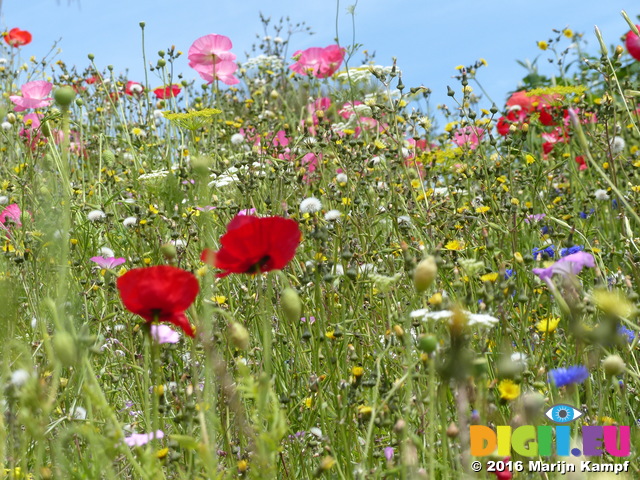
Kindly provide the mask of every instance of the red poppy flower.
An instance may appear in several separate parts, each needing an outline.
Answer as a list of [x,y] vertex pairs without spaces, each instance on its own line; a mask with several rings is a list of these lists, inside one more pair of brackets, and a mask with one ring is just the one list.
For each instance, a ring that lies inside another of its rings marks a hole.
[[[629,53],[634,59],[640,61],[640,38],[634,32],[630,30],[627,34],[625,41],[626,46]],[[640,25],[636,25],[637,28],[640,28]]]
[[11,46],[16,48],[31,43],[32,39],[32,35],[27,31],[20,30],[19,28],[12,28],[8,33],[4,35],[5,42]]
[[181,91],[181,87],[175,84],[169,86],[161,87],[154,90],[156,97],[160,99],[164,99],[173,97],[177,97]]
[[275,216],[262,218],[246,215],[237,215],[227,226],[227,233],[220,238],[221,247],[219,251],[215,252],[209,249],[202,251],[201,260],[225,271],[216,276],[220,278],[233,273],[261,273],[284,268],[293,257],[301,239],[301,233],[297,223],[293,220]]
[[125,87],[125,93],[130,96],[134,95],[138,95],[142,93],[144,91],[144,87],[139,83],[134,81],[128,81]]
[[195,333],[184,312],[194,301],[199,291],[199,284],[194,274],[175,267],[162,265],[152,267],[133,269],[118,278],[117,285],[121,298],[126,309],[142,317],[149,323],[156,321],[171,323],[179,327],[189,336],[194,337]]

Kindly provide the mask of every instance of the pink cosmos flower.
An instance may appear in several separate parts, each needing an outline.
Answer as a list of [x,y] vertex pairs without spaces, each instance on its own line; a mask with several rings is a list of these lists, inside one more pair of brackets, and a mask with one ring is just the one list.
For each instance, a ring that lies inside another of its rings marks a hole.
[[314,76],[317,78],[324,78],[329,77],[335,73],[343,61],[346,50],[338,45],[331,45],[324,48],[314,47],[301,51],[297,51],[292,55],[296,62],[288,68],[299,74],[307,76]]
[[109,257],[95,256],[90,258],[90,260],[96,263],[102,268],[107,269],[111,269],[122,264],[126,262],[126,259],[122,257],[117,258],[115,257]]
[[170,343],[174,344],[180,342],[180,334],[171,328],[167,325],[161,324],[152,324],[150,327],[150,333],[152,338],[159,344]]
[[473,150],[477,148],[484,135],[484,129],[470,126],[469,125],[455,131],[453,137],[453,142],[460,147],[467,146],[469,149]]
[[189,66],[195,69],[204,80],[211,83],[215,80],[219,80],[228,85],[233,85],[240,82],[234,75],[238,65],[235,63],[236,55],[230,52],[232,47],[232,43],[230,39],[224,35],[210,34],[199,38],[193,43],[188,52]]
[[45,81],[32,81],[24,84],[21,88],[22,96],[13,95],[8,98],[15,104],[14,110],[17,112],[32,108],[48,107],[54,101],[49,95],[53,87],[52,83]]
[[164,432],[158,429],[155,433],[139,434],[135,433],[127,437],[125,437],[124,441],[127,445],[131,447],[138,446],[142,446],[146,444],[153,439],[162,439],[164,436]]
[[21,210],[17,204],[11,204],[4,208],[0,214],[0,227],[8,233],[10,232],[10,226],[6,224],[9,220],[18,227],[23,226],[20,219],[22,214]]

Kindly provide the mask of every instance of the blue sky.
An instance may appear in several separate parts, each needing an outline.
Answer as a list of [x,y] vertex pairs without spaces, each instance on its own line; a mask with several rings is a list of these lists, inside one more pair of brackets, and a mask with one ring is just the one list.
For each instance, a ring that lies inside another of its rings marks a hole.
[[[638,0],[491,0],[482,2],[474,0],[359,0],[355,9],[355,40],[370,51],[375,51],[377,64],[390,65],[392,57],[397,57],[406,87],[425,85],[433,90],[432,107],[441,102],[456,107],[446,95],[446,86],[460,87],[452,77],[458,64],[470,65],[480,58],[486,59],[488,66],[481,69],[478,76],[486,91],[499,106],[503,105],[508,91],[516,89],[519,80],[527,73],[515,60],[534,59],[538,54],[541,73],[554,71],[546,60],[550,53],[538,50],[535,42],[551,38],[553,29],[569,28],[585,34],[589,52],[597,52],[597,41],[593,32],[594,24],[599,27],[607,44],[620,43],[620,37],[629,29],[619,12],[624,9],[633,20],[640,12]],[[61,52],[57,58],[83,69],[90,64],[86,55],[93,52],[97,66],[102,68],[112,64],[118,74],[128,69],[130,79],[144,80],[139,21],[145,21],[147,60],[156,62],[158,50],[174,45],[185,54],[176,64],[187,79],[198,77],[187,65],[186,52],[195,39],[210,32],[228,35],[234,43],[233,50],[241,61],[262,29],[258,12],[275,19],[288,15],[294,23],[303,21],[313,29],[316,35],[297,34],[291,40],[290,51],[334,43],[337,16],[341,44],[350,44],[353,34],[350,15],[346,11],[356,0],[335,2],[330,0],[241,0],[231,1],[209,0],[71,0],[3,0],[0,22],[6,28],[19,27],[33,33],[33,43],[23,48],[23,60],[33,55],[41,59],[58,39]],[[158,87],[162,82],[151,75],[150,84]],[[359,64],[360,57],[355,57],[354,65]]]

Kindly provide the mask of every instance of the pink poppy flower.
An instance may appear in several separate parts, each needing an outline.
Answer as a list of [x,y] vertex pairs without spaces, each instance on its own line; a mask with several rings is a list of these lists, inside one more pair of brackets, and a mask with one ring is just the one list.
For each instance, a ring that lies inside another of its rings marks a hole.
[[199,64],[192,66],[198,73],[200,77],[211,84],[214,80],[218,80],[227,85],[234,85],[239,83],[239,79],[234,76],[234,74],[238,67],[236,63],[232,61],[228,61],[224,60],[212,65],[199,65]]
[[96,263],[102,268],[107,269],[111,269],[122,264],[126,262],[126,259],[122,257],[117,258],[115,257],[108,257],[96,256],[89,259]]
[[142,446],[146,444],[153,439],[162,439],[164,436],[164,432],[158,429],[155,433],[139,434],[135,433],[127,437],[125,437],[124,441],[127,445],[131,447],[138,446]]
[[480,128],[474,127],[468,125],[464,127],[455,131],[453,137],[453,142],[460,147],[465,146],[472,150],[476,149],[483,137],[484,133],[484,129]]
[[49,106],[54,101],[49,95],[53,87],[52,83],[45,81],[32,81],[24,84],[21,88],[22,96],[13,95],[8,98],[15,104],[14,110],[17,112],[32,108],[40,108]]
[[325,48],[313,47],[302,51],[298,51],[293,54],[293,58],[296,59],[296,63],[288,67],[295,72],[302,75],[308,76],[312,75],[318,78],[324,78],[329,77],[335,73],[340,66],[344,58],[345,50],[338,45],[331,45]]
[[189,66],[195,69],[203,79],[210,83],[215,80],[219,80],[228,85],[233,85],[239,83],[239,80],[233,75],[237,69],[235,61],[236,55],[230,52],[232,47],[232,43],[230,39],[224,35],[210,34],[199,38],[192,44],[188,52]]
[[152,324],[150,327],[150,333],[152,338],[159,344],[170,343],[174,344],[180,342],[180,334],[168,326],[163,324]]
[[22,226],[21,220],[20,219],[22,214],[21,210],[17,204],[11,204],[4,208],[0,214],[0,227],[8,233],[9,233],[11,227],[7,224],[9,220],[15,225],[19,227]]
[[[627,34],[625,41],[626,46],[629,53],[634,59],[640,61],[640,39],[634,32],[630,30]],[[637,28],[640,28],[640,25],[636,25]]]

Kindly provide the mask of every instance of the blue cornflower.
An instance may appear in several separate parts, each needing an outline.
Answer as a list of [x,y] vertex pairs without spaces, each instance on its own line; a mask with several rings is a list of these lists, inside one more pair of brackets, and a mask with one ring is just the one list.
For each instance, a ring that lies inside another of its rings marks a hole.
[[516,275],[516,274],[515,270],[511,269],[506,269],[505,271],[504,278],[507,279],[511,278],[511,277]]
[[549,371],[548,378],[549,383],[554,383],[557,388],[571,384],[584,382],[589,377],[589,373],[587,368],[581,365],[578,365],[565,368],[560,368]]
[[619,208],[618,207],[618,203],[617,199],[613,199],[612,202],[612,207],[615,209]]
[[560,250],[560,256],[562,257],[579,252],[584,250],[584,246],[582,245],[575,245],[573,246],[568,248],[564,248]]
[[546,254],[548,257],[553,258],[555,254],[555,247],[554,245],[550,245],[544,248],[533,248],[532,250],[532,254],[535,259],[539,254]]
[[635,333],[631,330],[621,325],[618,328],[617,333],[622,336],[626,337],[628,343],[632,343],[634,341],[635,337]]
[[585,219],[587,218],[595,212],[595,209],[593,208],[591,208],[588,213],[586,212],[579,212],[579,216],[583,219]]

